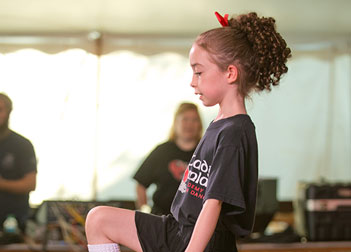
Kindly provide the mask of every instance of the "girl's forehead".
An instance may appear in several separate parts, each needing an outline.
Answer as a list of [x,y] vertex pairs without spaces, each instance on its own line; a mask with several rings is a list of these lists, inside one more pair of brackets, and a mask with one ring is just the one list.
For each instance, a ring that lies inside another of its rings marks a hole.
[[194,43],[189,53],[190,65],[193,67],[199,66],[207,64],[211,62],[209,53],[206,50]]
[[194,43],[192,46],[192,48],[190,50],[189,55],[195,56],[199,56],[198,55],[203,53],[206,52],[203,48],[198,45],[199,44]]

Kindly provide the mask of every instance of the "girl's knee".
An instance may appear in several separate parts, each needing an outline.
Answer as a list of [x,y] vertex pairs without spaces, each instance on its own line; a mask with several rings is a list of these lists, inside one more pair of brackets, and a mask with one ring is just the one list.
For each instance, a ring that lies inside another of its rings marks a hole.
[[105,212],[106,212],[105,206],[99,206],[92,208],[88,213],[86,219],[85,228],[88,233],[90,229],[97,229],[103,224],[104,220],[106,217],[104,213]]
[[107,214],[110,207],[104,206],[96,206],[89,211],[87,216],[87,220],[94,221],[102,221]]
[[91,209],[88,213],[86,219],[85,228],[87,239],[90,244],[111,243],[111,242],[120,243],[120,241],[130,239],[124,236],[128,234],[127,230],[131,230],[131,226],[134,225],[133,218],[134,214],[132,211],[113,207],[105,206],[99,206]]

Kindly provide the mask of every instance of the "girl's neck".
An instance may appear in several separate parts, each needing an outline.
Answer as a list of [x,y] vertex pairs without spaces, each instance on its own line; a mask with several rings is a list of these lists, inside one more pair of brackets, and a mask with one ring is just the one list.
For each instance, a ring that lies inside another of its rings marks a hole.
[[185,151],[189,151],[194,149],[197,144],[197,140],[193,139],[186,139],[178,137],[177,137],[175,141],[176,145],[182,150]]
[[232,99],[228,102],[223,101],[223,102],[219,104],[219,106],[220,108],[216,118],[214,121],[216,121],[230,117],[240,114],[247,114],[244,97],[243,99],[240,95],[238,95],[234,98],[236,99]]

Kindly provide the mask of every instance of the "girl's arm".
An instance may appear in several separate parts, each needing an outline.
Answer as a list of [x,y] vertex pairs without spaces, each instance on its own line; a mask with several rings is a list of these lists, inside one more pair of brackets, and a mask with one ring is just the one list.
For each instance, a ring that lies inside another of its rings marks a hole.
[[197,252],[204,251],[207,245],[213,234],[217,224],[221,209],[222,205],[222,201],[214,199],[209,199],[205,201],[205,202],[198,218],[195,225],[194,230],[187,248],[184,252]]

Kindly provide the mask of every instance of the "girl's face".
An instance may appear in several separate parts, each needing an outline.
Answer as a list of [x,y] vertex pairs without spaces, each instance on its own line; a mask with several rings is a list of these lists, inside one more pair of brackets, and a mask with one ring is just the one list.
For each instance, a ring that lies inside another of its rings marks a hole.
[[175,122],[175,128],[176,136],[185,140],[193,140],[199,138],[199,136],[201,128],[200,119],[198,114],[195,110],[191,109],[186,111],[185,111],[177,116]]
[[195,91],[195,94],[200,96],[200,99],[205,106],[212,106],[218,104],[220,104],[224,97],[227,92],[228,84],[227,86],[226,72],[221,71],[216,64],[211,61],[208,52],[201,47],[194,43],[189,53],[190,63],[193,70],[193,75],[191,83],[191,87],[193,87]]

